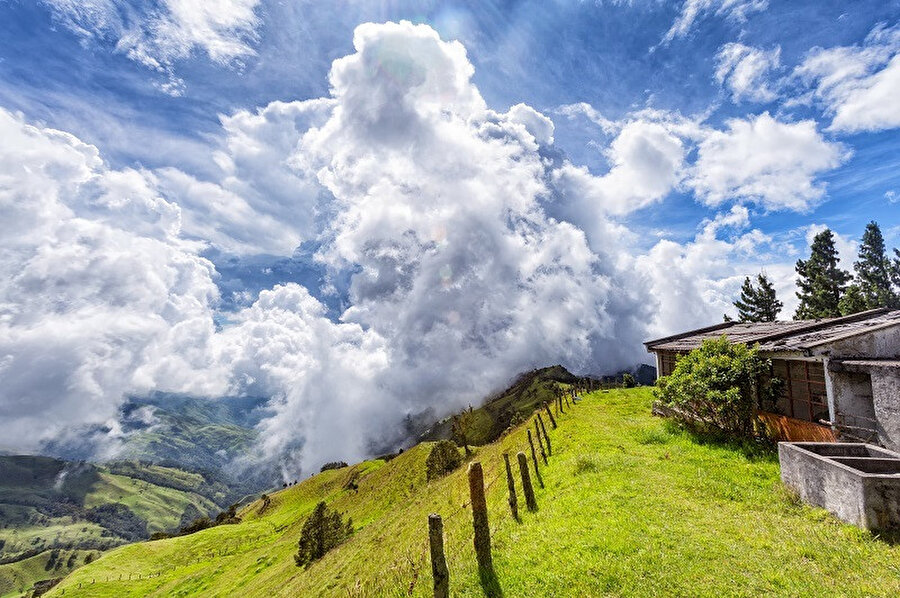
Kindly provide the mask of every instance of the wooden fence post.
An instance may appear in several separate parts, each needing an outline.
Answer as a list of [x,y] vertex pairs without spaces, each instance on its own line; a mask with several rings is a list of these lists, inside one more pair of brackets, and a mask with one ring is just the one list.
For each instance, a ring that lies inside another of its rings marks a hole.
[[531,431],[530,429],[527,429],[527,435],[536,476],[539,484],[541,488],[544,488],[544,485],[541,474],[539,470],[539,464],[537,459],[536,452],[533,441]]
[[508,501],[513,518],[517,521],[519,520],[517,501],[516,491],[508,453],[504,452],[503,457],[505,465],[509,497],[508,495]]
[[548,405],[545,401],[544,406],[547,414],[551,423],[552,429],[556,429],[557,425],[555,420]]
[[538,421],[540,424],[541,430],[544,436],[544,440],[546,444],[548,456],[552,456],[552,450],[551,443],[542,419],[539,413],[538,416]]
[[433,584],[433,594],[434,598],[449,598],[449,571],[446,563],[443,540],[443,525],[441,516],[437,514],[431,514],[428,519],[429,531],[430,554],[432,566]]
[[542,458],[545,464],[548,464],[547,455],[545,451],[541,435],[541,432],[539,424],[538,419],[535,419],[534,424],[537,438],[541,453]]
[[523,492],[525,496],[527,508],[531,511],[537,511],[537,505],[531,481],[526,457],[524,452],[518,452],[517,457],[522,480]]
[[493,575],[493,569],[490,540],[490,534],[487,508],[484,490],[483,471],[480,461],[473,461],[468,467],[468,477],[473,520],[474,544],[478,566],[483,575]]

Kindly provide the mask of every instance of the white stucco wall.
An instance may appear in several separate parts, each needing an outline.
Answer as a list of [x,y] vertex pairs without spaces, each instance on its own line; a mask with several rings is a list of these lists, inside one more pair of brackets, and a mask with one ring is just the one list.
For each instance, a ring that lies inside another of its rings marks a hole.
[[900,451],[900,371],[896,368],[873,368],[871,372],[875,416],[878,422],[879,442],[891,450]]

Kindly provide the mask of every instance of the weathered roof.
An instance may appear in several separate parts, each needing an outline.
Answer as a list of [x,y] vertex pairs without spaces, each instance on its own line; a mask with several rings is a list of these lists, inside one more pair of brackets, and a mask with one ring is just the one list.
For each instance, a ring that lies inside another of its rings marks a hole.
[[900,310],[892,310],[881,308],[843,317],[814,320],[782,321],[759,323],[748,323],[730,322],[646,342],[645,345],[649,351],[689,351],[699,347],[704,340],[713,339],[725,335],[731,342],[751,345],[758,344],[763,351],[799,351],[884,327],[900,325]]
[[842,370],[857,371],[868,371],[874,368],[900,369],[900,360],[892,359],[855,359],[836,359],[829,365],[830,369],[838,371]]

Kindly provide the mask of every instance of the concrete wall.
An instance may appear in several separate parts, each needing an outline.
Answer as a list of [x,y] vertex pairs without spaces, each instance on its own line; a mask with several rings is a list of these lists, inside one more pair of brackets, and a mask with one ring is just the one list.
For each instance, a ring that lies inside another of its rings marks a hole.
[[[867,529],[875,530],[900,529],[900,476],[888,474],[867,473],[840,463],[827,456],[831,452],[855,453],[854,449],[859,449],[869,454],[856,460],[899,464],[887,470],[896,471],[900,466],[900,455],[860,444],[779,443],[779,458],[783,483],[798,493],[804,502],[825,508],[840,519]],[[823,451],[825,455],[813,453],[817,446],[830,450]]]
[[835,358],[847,357],[872,358],[891,358],[900,357],[900,325],[894,326],[872,331],[816,348],[814,354],[827,356]]
[[895,368],[888,368],[874,367],[871,371],[871,376],[875,417],[878,422],[878,430],[879,442],[891,450],[900,451],[900,371]]
[[870,427],[875,430],[876,413],[873,404],[873,386],[871,377],[868,373],[860,372],[835,372],[826,370],[826,375],[829,379],[830,386],[829,406],[833,420],[844,425],[864,427]]

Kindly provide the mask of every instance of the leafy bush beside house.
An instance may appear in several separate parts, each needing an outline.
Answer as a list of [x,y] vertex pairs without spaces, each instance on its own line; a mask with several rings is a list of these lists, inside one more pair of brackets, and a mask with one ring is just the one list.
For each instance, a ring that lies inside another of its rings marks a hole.
[[755,411],[760,405],[772,403],[779,384],[767,376],[771,368],[771,361],[759,355],[758,348],[731,343],[723,336],[718,339],[704,341],[701,347],[680,358],[672,374],[660,379],[654,392],[657,399],[674,412],[676,418],[688,424],[705,424],[739,437],[754,437],[759,433]]

